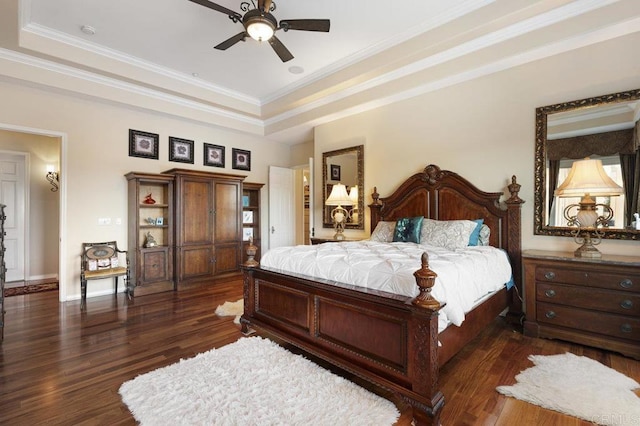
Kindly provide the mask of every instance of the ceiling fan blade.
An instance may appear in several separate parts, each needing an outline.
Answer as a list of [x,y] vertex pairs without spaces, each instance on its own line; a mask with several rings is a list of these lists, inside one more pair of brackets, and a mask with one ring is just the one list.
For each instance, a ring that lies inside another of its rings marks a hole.
[[293,30],[313,31],[324,32],[329,32],[330,28],[330,20],[326,19],[296,19],[292,20],[280,20],[280,26],[284,31]]
[[290,52],[275,35],[269,39],[269,43],[273,49],[283,62],[286,62],[294,58],[294,57]]
[[207,0],[188,0],[195,3],[211,9],[222,13],[228,15],[232,19],[240,21],[242,20],[242,16],[239,13],[214,3]]
[[234,45],[240,41],[244,41],[247,36],[247,32],[242,32],[237,34],[222,42],[213,48],[220,50],[225,50]]

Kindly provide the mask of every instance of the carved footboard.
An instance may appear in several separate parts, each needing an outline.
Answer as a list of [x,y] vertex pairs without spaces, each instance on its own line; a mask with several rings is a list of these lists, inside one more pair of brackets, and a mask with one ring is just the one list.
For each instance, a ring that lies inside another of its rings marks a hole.
[[336,366],[354,374],[400,396],[414,408],[414,419],[418,425],[439,424],[440,411],[444,403],[444,397],[438,389],[438,326],[437,315],[440,305],[430,294],[436,274],[429,270],[425,253],[422,268],[414,274],[421,291],[420,295],[414,299],[346,285],[320,281],[300,275],[284,274],[264,268],[245,268],[244,273],[244,314],[241,321],[243,331],[248,332],[252,329],[273,335]]

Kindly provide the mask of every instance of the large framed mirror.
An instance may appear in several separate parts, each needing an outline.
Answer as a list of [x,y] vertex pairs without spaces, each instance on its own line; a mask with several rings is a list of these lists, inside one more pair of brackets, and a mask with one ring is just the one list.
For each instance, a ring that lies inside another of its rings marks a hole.
[[538,235],[573,236],[563,214],[565,206],[580,201],[554,196],[554,190],[564,181],[574,161],[589,158],[601,159],[606,173],[623,188],[623,194],[615,197],[597,197],[596,202],[610,206],[615,214],[603,230],[604,238],[634,240],[640,239],[640,230],[636,230],[634,213],[639,213],[640,179],[640,89],[627,91],[536,108],[535,178],[534,209],[534,233]]
[[[351,147],[323,153],[323,203],[329,196],[334,185],[340,183],[346,186],[348,194],[354,203],[352,206],[344,206],[349,213],[346,220],[345,228],[349,229],[364,229],[364,169],[364,145]],[[327,206],[325,205],[323,209],[323,228],[329,228],[333,227],[333,222],[331,216],[331,211],[336,206]]]

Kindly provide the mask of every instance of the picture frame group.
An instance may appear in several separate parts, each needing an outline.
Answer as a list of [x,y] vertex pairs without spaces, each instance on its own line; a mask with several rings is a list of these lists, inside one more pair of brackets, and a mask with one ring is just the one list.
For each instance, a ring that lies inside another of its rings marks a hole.
[[[159,160],[159,134],[155,133],[132,129],[129,129],[129,156]],[[194,152],[195,144],[193,140],[170,136],[169,139],[169,161],[183,163],[194,164]],[[203,145],[203,165],[213,167],[225,168],[226,164],[225,153],[225,146],[205,142]],[[232,148],[232,168],[238,170],[251,171],[251,151],[237,148]]]

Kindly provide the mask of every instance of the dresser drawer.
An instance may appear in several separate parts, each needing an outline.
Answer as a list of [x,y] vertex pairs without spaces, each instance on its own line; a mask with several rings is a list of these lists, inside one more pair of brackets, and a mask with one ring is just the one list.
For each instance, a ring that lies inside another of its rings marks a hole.
[[553,304],[539,302],[537,305],[537,322],[546,324],[565,327],[596,333],[607,336],[637,341],[640,341],[640,319],[618,315],[608,314]]
[[558,304],[590,309],[640,318],[640,294],[636,294],[620,291],[615,291],[592,288],[587,288],[570,285],[543,283],[537,283],[536,288],[536,298],[538,302]]
[[637,268],[632,272],[623,274],[617,273],[612,273],[602,270],[591,270],[584,268],[581,270],[566,268],[561,266],[545,265],[537,265],[535,272],[535,280],[541,282],[549,282],[570,284],[623,291],[640,292],[640,270],[636,272]]

